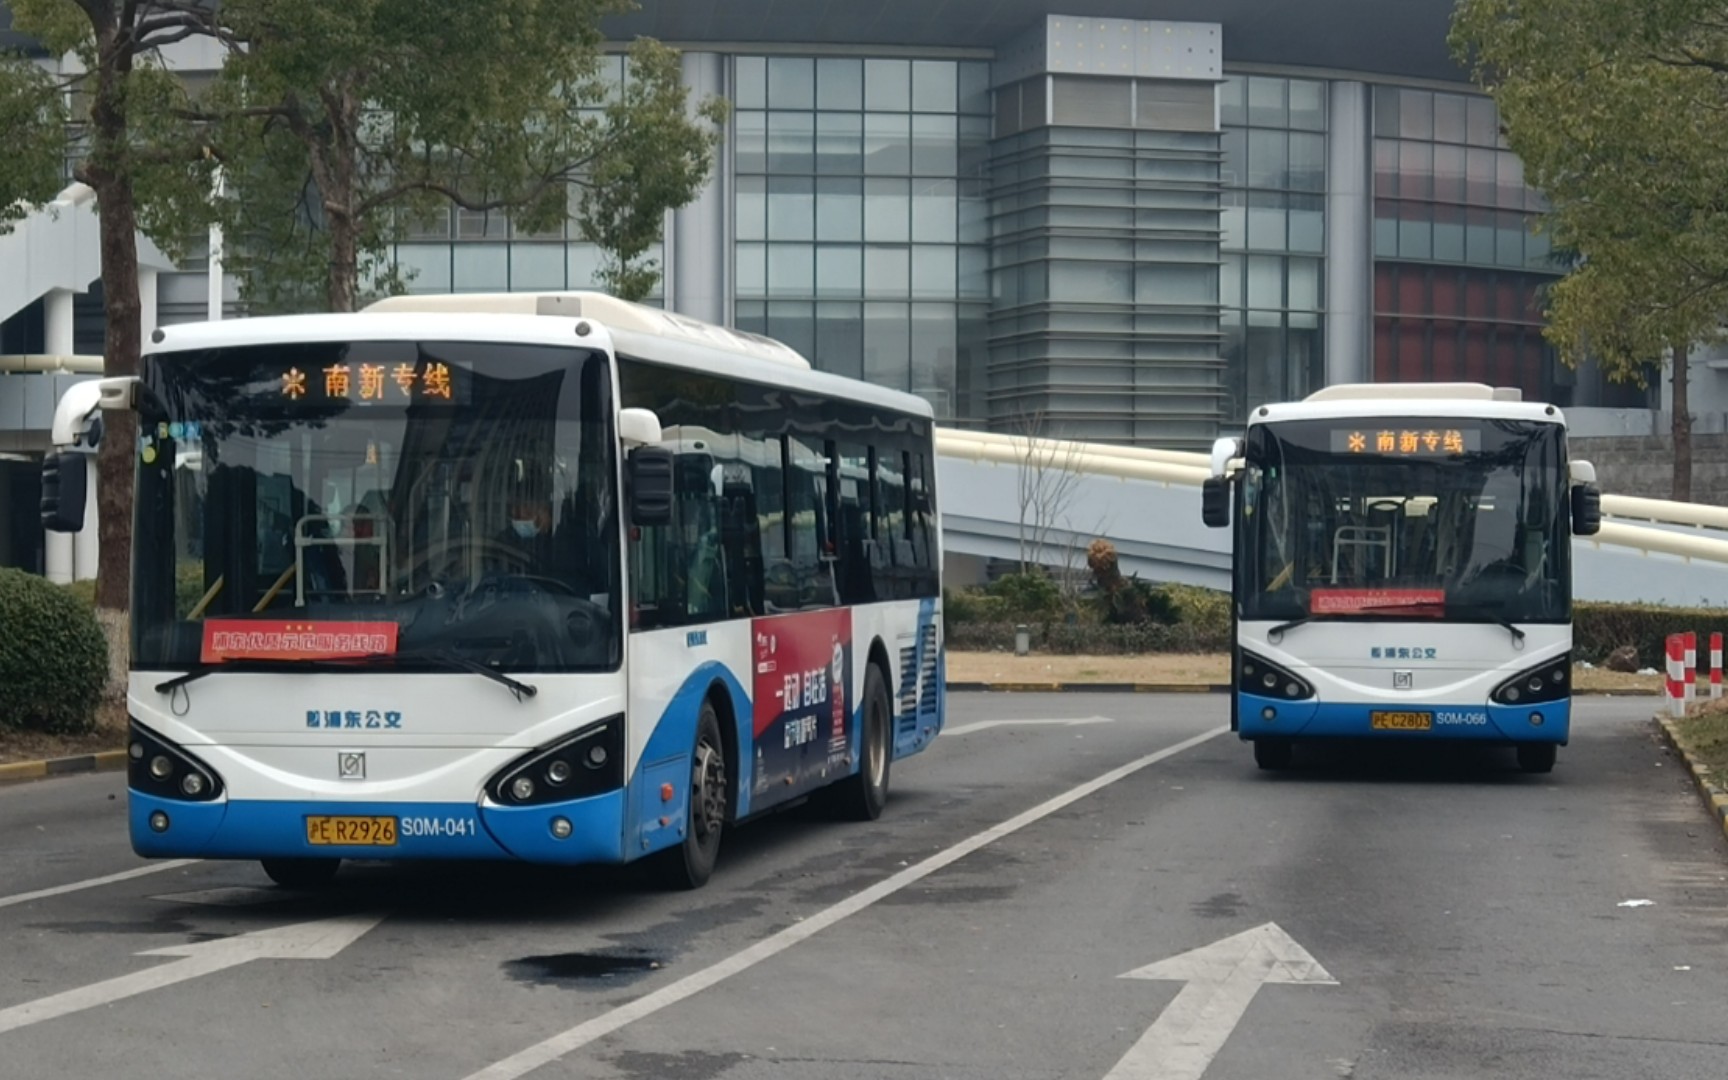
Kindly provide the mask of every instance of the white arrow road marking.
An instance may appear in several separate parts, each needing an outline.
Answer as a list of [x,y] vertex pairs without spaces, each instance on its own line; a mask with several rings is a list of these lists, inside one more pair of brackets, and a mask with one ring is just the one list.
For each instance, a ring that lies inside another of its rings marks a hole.
[[55,887],[0,898],[0,908],[16,905],[39,899],[83,890],[191,865],[199,861],[195,859],[176,859],[158,862],[122,872]]
[[1082,726],[1114,722],[1112,718],[1101,716],[1093,716],[1081,718],[1032,719],[1020,720],[988,720],[944,729],[943,734],[954,736],[969,734],[992,728],[1010,726]]
[[1335,979],[1308,953],[1275,924],[1269,923],[1204,947],[1125,973],[1121,978],[1179,981],[1187,983],[1176,997],[1104,1080],[1198,1080],[1222,1048],[1263,984],[1338,985]]
[[352,915],[263,930],[229,938],[150,950],[137,955],[182,957],[178,962],[166,964],[65,992],[0,1011],[0,1034],[102,1005],[257,960],[272,959],[329,960],[381,922],[384,915]]
[[964,840],[722,960],[555,1035],[469,1076],[466,1080],[515,1080],[630,1024],[661,1011],[781,953],[949,865],[1143,769],[1211,740],[1229,730],[1220,726],[1120,766]]

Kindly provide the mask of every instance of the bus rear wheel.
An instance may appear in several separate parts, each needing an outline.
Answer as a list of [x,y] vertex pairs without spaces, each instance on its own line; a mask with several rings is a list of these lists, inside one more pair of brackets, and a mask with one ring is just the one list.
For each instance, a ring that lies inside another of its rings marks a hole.
[[885,679],[880,668],[872,662],[867,668],[863,691],[859,771],[836,784],[826,792],[827,809],[843,820],[872,821],[880,817],[887,799],[892,758],[892,712]]
[[337,874],[341,860],[336,858],[270,858],[261,860],[262,869],[272,881],[285,888],[307,890],[322,888],[330,884]]
[[709,880],[716,864],[723,830],[730,803],[727,759],[717,713],[711,700],[704,700],[699,712],[683,838],[679,844],[657,855],[656,877],[667,888],[685,890],[699,888]]
[[1283,770],[1290,767],[1293,757],[1293,748],[1291,743],[1284,739],[1258,739],[1253,742],[1255,762],[1260,769],[1271,771]]
[[1550,773],[1555,765],[1557,754],[1557,746],[1552,743],[1519,744],[1516,749],[1517,761],[1521,770],[1527,773],[1542,774]]

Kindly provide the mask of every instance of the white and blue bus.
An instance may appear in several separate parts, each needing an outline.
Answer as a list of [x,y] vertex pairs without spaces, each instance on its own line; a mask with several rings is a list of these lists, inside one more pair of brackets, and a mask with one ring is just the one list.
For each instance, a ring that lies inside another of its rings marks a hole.
[[1203,497],[1206,524],[1233,528],[1235,639],[1232,725],[1267,770],[1289,766],[1295,744],[1309,739],[1472,740],[1513,746],[1525,771],[1548,772],[1569,736],[1571,684],[1571,536],[1594,534],[1601,519],[1592,466],[1568,459],[1564,416],[1554,405],[1523,402],[1518,392],[1475,384],[1377,384],[1331,386],[1300,402],[1254,408],[1242,437],[1218,440]]
[[710,877],[724,828],[797,800],[822,799],[843,816],[872,820],[883,810],[893,761],[925,748],[943,727],[940,550],[931,408],[920,398],[824,373],[782,344],[593,293],[393,298],[360,313],[225,321],[157,330],[136,380],[104,380],[103,405],[135,409],[140,420],[132,590],[130,825],[139,854],[260,860],[275,881],[303,887],[328,881],[342,859],[503,859],[568,864],[657,859],[670,881],[693,888]]

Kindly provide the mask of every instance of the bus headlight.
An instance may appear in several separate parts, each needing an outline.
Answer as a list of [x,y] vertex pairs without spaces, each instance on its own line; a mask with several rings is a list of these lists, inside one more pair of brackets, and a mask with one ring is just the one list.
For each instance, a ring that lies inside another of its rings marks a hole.
[[221,779],[206,763],[133,721],[128,738],[128,784],[131,789],[157,797],[202,802],[214,800],[224,792]]
[[1315,690],[1307,681],[1272,663],[1254,654],[1242,651],[1240,663],[1238,685],[1240,692],[1262,697],[1276,697],[1290,702],[1315,697]]
[[1525,706],[1563,700],[1570,696],[1571,661],[1569,653],[1551,659],[1536,667],[1524,670],[1496,687],[1489,697],[1493,703],[1503,705]]
[[486,785],[487,794],[493,802],[506,806],[531,806],[565,801],[599,794],[622,787],[623,733],[624,716],[619,715],[592,725],[555,743],[528,753],[499,771]]

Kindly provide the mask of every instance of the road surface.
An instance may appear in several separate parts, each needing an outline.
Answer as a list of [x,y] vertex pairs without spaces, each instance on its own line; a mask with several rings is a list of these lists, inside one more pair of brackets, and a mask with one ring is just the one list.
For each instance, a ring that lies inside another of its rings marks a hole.
[[895,765],[889,811],[875,825],[835,824],[795,811],[729,834],[714,881],[698,893],[661,893],[621,871],[545,871],[506,866],[348,866],[332,891],[312,896],[276,889],[252,863],[146,864],[125,840],[123,775],[68,777],[0,790],[0,1077],[350,1078],[769,1078],[773,1080],[1071,1078],[1091,1080],[1540,1077],[1721,1080],[1728,1062],[1728,849],[1649,726],[1647,700],[1590,699],[1579,704],[1574,740],[1551,777],[1517,773],[1509,753],[1311,755],[1295,773],[1266,775],[1228,732],[1222,697],[1064,694],[952,696],[949,730],[926,755]]

